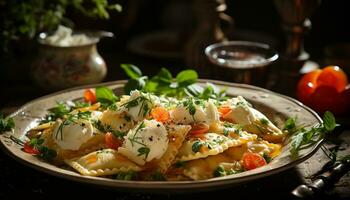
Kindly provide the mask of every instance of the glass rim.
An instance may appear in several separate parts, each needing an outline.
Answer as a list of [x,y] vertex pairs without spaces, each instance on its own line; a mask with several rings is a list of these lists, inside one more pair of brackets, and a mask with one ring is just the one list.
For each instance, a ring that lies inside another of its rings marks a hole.
[[[216,64],[223,67],[238,68],[249,68],[262,67],[267,65],[275,61],[279,58],[279,55],[277,51],[268,44],[264,43],[248,41],[235,40],[237,41],[225,41],[211,44],[205,48],[205,53],[206,55],[213,64]],[[226,47],[224,46],[243,46],[249,48],[257,48],[266,52],[267,53],[263,55],[267,55],[271,54],[271,56],[268,56],[264,57],[264,61],[261,61],[253,63],[250,61],[245,61],[239,60],[235,61],[231,61],[230,60],[231,64],[226,63],[223,58],[221,62],[219,61],[221,60],[213,58],[211,52],[215,49],[222,47]]]

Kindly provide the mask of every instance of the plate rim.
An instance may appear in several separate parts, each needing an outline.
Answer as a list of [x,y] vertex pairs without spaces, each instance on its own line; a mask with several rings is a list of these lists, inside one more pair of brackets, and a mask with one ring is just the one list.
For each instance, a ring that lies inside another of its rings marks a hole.
[[[151,181],[128,181],[109,179],[98,177],[94,177],[84,176],[77,173],[63,173],[53,168],[42,167],[18,156],[5,145],[1,137],[0,144],[1,148],[5,153],[18,162],[39,171],[61,178],[94,185],[112,187],[115,189],[134,189],[140,191],[164,193],[169,191],[176,192],[171,189],[201,189],[216,186],[220,187],[246,182],[279,173],[288,169],[292,168],[308,159],[315,154],[323,142],[324,140],[322,139],[312,146],[309,153],[290,162],[281,166],[265,171],[236,178],[232,178],[233,175],[196,181]],[[209,82],[221,86],[245,88],[264,92],[276,95],[296,104],[306,110],[311,114],[322,124],[322,120],[318,114],[313,110],[299,101],[291,97],[263,88],[251,85],[238,83],[234,83],[217,80],[207,79],[199,79],[196,83],[205,83]],[[77,90],[82,89],[100,86],[109,86],[127,83],[127,80],[118,80],[116,81],[111,81],[74,87],[48,94],[38,98],[36,98],[26,103],[5,118],[12,117],[23,111],[28,106],[38,101],[54,96]]]

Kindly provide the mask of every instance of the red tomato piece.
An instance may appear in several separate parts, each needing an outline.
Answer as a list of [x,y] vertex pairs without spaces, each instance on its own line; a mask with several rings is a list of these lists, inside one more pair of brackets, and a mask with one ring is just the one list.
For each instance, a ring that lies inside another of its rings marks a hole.
[[39,154],[40,152],[39,150],[33,147],[27,142],[26,142],[23,147],[23,150],[27,153],[35,155]]
[[96,97],[95,93],[93,89],[86,89],[84,92],[84,98],[86,102],[89,102],[93,104],[94,103],[96,103]]
[[161,107],[156,107],[151,110],[151,116],[157,121],[161,122],[165,122],[169,120],[170,116],[170,114],[168,110],[165,109],[167,108]]
[[318,76],[320,75],[322,71],[320,70],[316,70],[314,71],[313,71],[304,75],[299,81],[297,87],[297,96],[299,100],[307,105],[310,105],[310,97],[316,88],[317,86],[316,84]]
[[198,124],[194,124],[193,123],[192,128],[189,133],[193,135],[198,135],[206,133],[209,131],[209,125],[208,125],[204,123],[196,123]]
[[261,156],[259,154],[255,153],[245,152],[247,153],[244,153],[242,158],[243,162],[243,166],[246,170],[250,170],[263,166],[267,164],[266,160]]
[[105,142],[107,147],[112,149],[116,149],[116,150],[122,145],[122,141],[120,140],[111,133],[112,132],[107,132],[105,135]]
[[341,102],[341,96],[337,89],[331,86],[322,85],[322,86],[317,87],[313,94],[311,96],[311,102],[312,106],[317,112],[322,113],[328,110],[334,113],[340,113],[343,111],[344,107],[344,103]]
[[318,75],[317,82],[317,86],[329,86],[334,87],[336,88],[338,92],[340,92],[344,90],[348,83],[347,77],[343,70],[341,69],[337,66],[329,66],[325,68],[324,68],[319,76]]

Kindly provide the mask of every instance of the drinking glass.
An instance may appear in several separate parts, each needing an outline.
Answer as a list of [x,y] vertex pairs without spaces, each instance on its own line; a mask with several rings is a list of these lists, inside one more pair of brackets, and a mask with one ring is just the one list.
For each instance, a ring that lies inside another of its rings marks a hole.
[[218,66],[218,75],[219,79],[227,81],[255,85],[265,87],[267,80],[268,75],[267,71],[269,66],[278,59],[279,55],[270,45],[262,43],[246,41],[226,41],[224,42],[216,43],[209,46],[205,48],[205,53],[210,62],[216,66]]

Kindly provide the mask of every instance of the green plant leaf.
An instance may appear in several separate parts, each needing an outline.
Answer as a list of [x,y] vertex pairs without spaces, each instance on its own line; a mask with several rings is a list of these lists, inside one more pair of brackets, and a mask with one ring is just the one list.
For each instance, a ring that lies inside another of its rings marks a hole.
[[134,78],[127,80],[129,81],[125,84],[124,89],[125,94],[130,94],[131,91],[136,90],[143,90],[146,84],[146,81],[149,79],[145,76],[135,79]]
[[114,103],[118,98],[110,88],[104,86],[100,86],[96,88],[96,99],[98,102],[110,104]]
[[333,131],[336,126],[337,126],[336,121],[334,116],[331,112],[327,111],[324,113],[323,120],[324,128],[329,132]]
[[130,78],[135,79],[140,78],[142,76],[142,72],[141,71],[137,66],[130,64],[121,64],[121,66],[124,70],[125,72]]
[[0,113],[0,133],[3,132],[12,130],[15,126],[15,122],[14,122],[13,118],[11,118],[5,119],[2,113]]
[[192,70],[184,70],[177,74],[176,79],[177,82],[180,87],[185,87],[194,83],[196,83],[197,79],[198,79],[198,75],[196,71]]
[[157,81],[161,83],[163,83],[169,85],[172,83],[173,79],[172,75],[169,70],[168,70],[165,68],[161,68],[161,69],[156,76],[152,77],[151,81],[152,80]]

